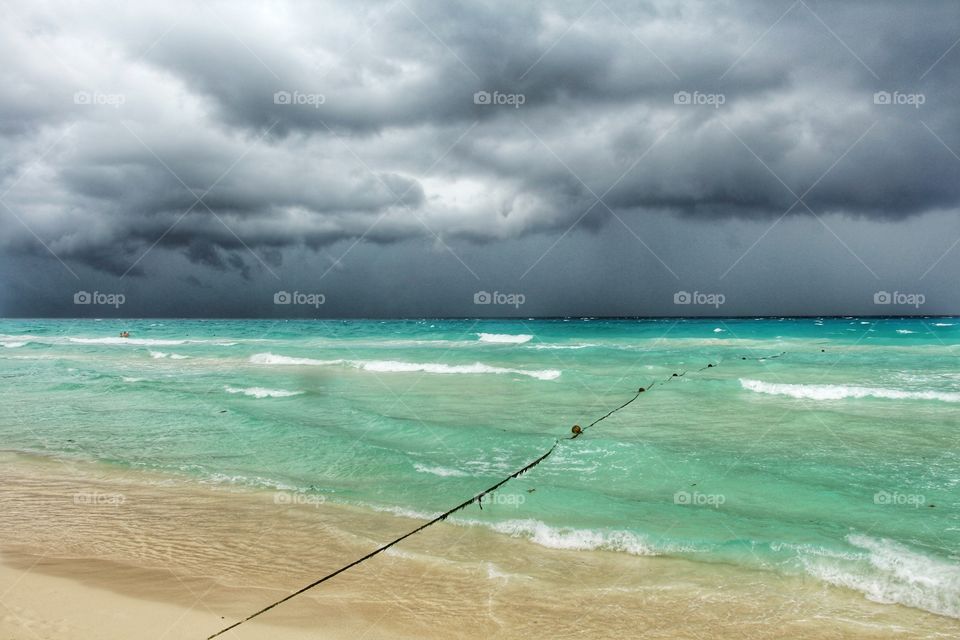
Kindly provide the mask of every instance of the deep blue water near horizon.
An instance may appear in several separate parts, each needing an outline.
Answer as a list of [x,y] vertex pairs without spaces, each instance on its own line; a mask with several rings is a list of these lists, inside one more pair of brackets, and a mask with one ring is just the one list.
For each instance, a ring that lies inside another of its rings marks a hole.
[[638,387],[686,370],[688,374],[651,392],[575,441],[563,442],[552,457],[483,505],[458,514],[458,523],[476,523],[550,547],[678,556],[807,575],[869,596],[960,619],[960,319],[938,317],[746,318],[472,320],[0,320],[0,376],[4,381],[3,448],[178,475],[196,482],[250,485],[409,515],[435,515],[535,459],[575,423],[586,424],[628,399]]

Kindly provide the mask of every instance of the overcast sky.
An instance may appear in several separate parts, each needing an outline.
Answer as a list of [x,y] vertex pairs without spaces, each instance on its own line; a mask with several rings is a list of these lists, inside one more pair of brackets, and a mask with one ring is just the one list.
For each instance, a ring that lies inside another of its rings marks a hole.
[[336,316],[935,314],[960,313],[960,73],[960,9],[955,2],[768,2],[447,2],[342,0],[329,2],[77,3],[3,2],[0,48],[0,316]]

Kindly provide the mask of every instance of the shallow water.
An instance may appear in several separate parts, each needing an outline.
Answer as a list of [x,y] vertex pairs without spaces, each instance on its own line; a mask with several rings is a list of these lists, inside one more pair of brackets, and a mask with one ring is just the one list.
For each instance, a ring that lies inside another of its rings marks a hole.
[[804,319],[751,320],[353,321],[0,321],[0,373],[5,384],[0,433],[5,448],[98,462],[122,469],[176,473],[189,482],[246,485],[277,490],[278,500],[339,502],[398,514],[423,515],[441,512],[539,456],[574,423],[586,424],[631,397],[636,388],[687,370],[689,374],[658,388],[558,451],[537,468],[453,520],[462,526],[477,524],[548,547],[584,551],[599,549],[634,555],[657,554],[808,578],[854,590],[869,598],[960,619],[960,369],[960,319]]

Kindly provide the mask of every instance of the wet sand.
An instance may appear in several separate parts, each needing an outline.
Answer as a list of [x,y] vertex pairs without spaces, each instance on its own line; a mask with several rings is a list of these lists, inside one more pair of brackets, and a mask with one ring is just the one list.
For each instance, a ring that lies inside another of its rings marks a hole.
[[[419,525],[420,520],[327,503],[278,505],[275,492],[198,485],[186,479],[121,470],[104,466],[3,452],[0,456],[0,561],[0,638],[203,638]],[[901,606],[872,603],[858,593],[825,585],[815,580],[672,558],[551,549],[481,528],[442,523],[221,637],[228,638],[515,638],[526,637],[577,638],[960,638],[960,621]]]

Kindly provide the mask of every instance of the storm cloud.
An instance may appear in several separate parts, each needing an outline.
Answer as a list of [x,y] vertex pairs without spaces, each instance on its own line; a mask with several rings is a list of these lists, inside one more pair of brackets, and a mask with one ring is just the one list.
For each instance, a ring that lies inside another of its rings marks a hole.
[[[845,224],[861,224],[852,235],[890,237],[890,226],[932,219],[949,235],[960,200],[960,78],[956,75],[960,13],[952,2],[619,2],[612,0],[546,3],[385,1],[373,2],[7,4],[0,32],[0,215],[4,219],[0,250],[7,273],[6,309],[58,312],[23,280],[46,269],[86,280],[182,283],[197,293],[212,283],[278,281],[309,268],[333,279],[345,270],[354,291],[373,263],[427,283],[434,276],[413,257],[426,251],[460,274],[436,288],[476,288],[483,268],[515,288],[568,233],[595,252],[613,235],[635,236],[634,248],[675,287],[689,243],[671,240],[678,230],[744,229],[744,240],[713,243],[707,250],[731,256],[705,267],[715,280],[774,221],[795,221],[801,230],[828,228],[845,260],[855,258],[874,280],[884,259],[837,230]],[[457,313],[446,305],[378,306],[367,299],[349,308],[351,313]],[[553,283],[527,281],[547,298],[557,296]],[[917,277],[937,255],[916,262]]]

